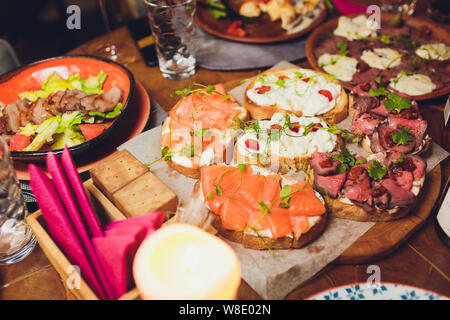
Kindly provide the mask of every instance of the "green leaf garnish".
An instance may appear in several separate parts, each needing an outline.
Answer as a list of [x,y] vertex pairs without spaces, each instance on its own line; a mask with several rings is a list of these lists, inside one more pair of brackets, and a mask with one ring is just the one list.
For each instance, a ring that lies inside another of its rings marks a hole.
[[269,209],[267,205],[262,201],[258,201],[258,209],[262,211],[264,214],[268,214],[269,213]]
[[389,91],[382,87],[375,89],[371,88],[369,91],[370,96],[371,96],[375,97],[388,95]]
[[200,138],[204,136],[205,134],[209,129],[207,128],[203,128],[200,130],[190,132],[190,135],[193,136]]
[[368,172],[370,177],[371,177],[375,180],[380,180],[387,174],[388,170],[388,168],[384,166],[381,166],[380,162],[379,162],[376,160],[374,160],[368,167]]
[[404,97],[402,97],[394,93],[390,92],[387,96],[387,99],[383,101],[384,104],[388,110],[396,110],[397,112],[401,112],[401,110],[411,108],[411,102],[408,98]]
[[401,126],[396,127],[399,129],[392,134],[392,141],[398,145],[408,145],[412,138],[412,133],[408,128]]
[[187,145],[183,148],[183,152],[186,157],[190,158],[194,156],[196,151],[200,149],[202,147],[198,145]]
[[348,46],[346,42],[340,42],[342,41],[338,42],[337,42],[336,46],[339,50],[339,55],[344,56],[346,56],[348,53],[349,52],[347,48]]
[[244,172],[246,169],[246,164],[244,163],[240,163],[239,162],[238,167],[241,172]]

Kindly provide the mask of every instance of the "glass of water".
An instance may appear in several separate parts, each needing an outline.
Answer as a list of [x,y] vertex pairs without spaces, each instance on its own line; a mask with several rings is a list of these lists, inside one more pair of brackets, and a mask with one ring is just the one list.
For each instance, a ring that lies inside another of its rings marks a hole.
[[194,37],[195,31],[194,15],[196,6],[196,0],[144,0],[147,10],[158,56],[159,66],[164,77],[171,79],[181,79],[191,77],[195,72],[195,66],[196,62],[195,55],[195,41]]
[[6,265],[18,262],[25,258],[34,248],[36,241],[31,229],[26,222],[25,218],[28,214],[27,208],[20,189],[9,153],[8,145],[2,136],[0,138],[0,265]]

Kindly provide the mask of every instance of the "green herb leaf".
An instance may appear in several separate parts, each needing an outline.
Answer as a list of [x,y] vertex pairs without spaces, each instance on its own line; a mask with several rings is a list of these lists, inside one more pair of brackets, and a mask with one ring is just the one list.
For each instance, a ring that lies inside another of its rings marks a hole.
[[395,143],[399,145],[408,145],[408,144],[411,140],[413,135],[409,129],[401,126],[396,127],[399,129],[392,134],[392,141]]
[[223,195],[222,194],[222,191],[218,184],[215,186],[216,195],[217,194],[219,196]]
[[381,34],[380,41],[386,44],[390,44],[391,42],[391,37],[389,35],[385,34],[383,34],[382,36]]
[[207,128],[203,128],[200,130],[190,132],[190,135],[193,136],[200,138],[204,136],[205,134],[209,129]]
[[390,92],[389,94],[388,92],[387,98],[388,99],[384,100],[384,104],[388,110],[396,110],[397,112],[401,112],[401,110],[405,109],[409,109],[412,105],[410,100],[408,98],[399,96],[399,95]]
[[347,168],[348,167],[344,164],[340,163],[340,165],[339,163],[337,167],[337,171],[338,173],[342,173],[346,172]]
[[240,163],[239,162],[238,167],[241,172],[244,172],[246,169],[246,164],[244,163]]
[[370,96],[376,97],[381,96],[388,95],[389,91],[382,87],[375,89],[371,88],[369,91]]
[[186,157],[190,157],[189,158],[194,156],[196,151],[200,149],[201,147],[198,145],[187,145],[183,148],[183,152]]
[[[225,11],[221,10],[215,10],[211,8],[208,10],[212,17],[217,20],[227,17],[227,13]],[[215,7],[221,9],[226,9],[224,4],[219,1],[221,0],[207,0],[206,3],[213,7]]]
[[282,198],[282,199],[287,197],[290,196],[291,190],[291,186],[289,185],[284,185],[281,190],[280,193],[280,198]]
[[388,170],[388,168],[384,166],[381,166],[380,162],[379,162],[376,160],[374,160],[368,167],[368,172],[370,177],[371,177],[375,180],[380,180],[387,174]]

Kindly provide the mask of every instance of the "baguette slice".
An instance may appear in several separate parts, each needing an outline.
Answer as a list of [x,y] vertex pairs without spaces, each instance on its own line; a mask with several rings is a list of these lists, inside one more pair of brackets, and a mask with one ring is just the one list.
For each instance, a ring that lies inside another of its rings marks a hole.
[[[244,98],[244,106],[249,112],[252,119],[260,120],[269,119],[273,116],[273,114],[278,112],[284,114],[293,114],[297,116],[302,116],[303,114],[301,110],[303,106],[296,106],[299,110],[292,111],[281,108],[278,104],[270,105],[259,105],[247,97],[247,92],[255,87],[257,78],[255,79],[247,86]],[[337,123],[345,119],[348,113],[348,100],[347,95],[343,87],[341,87],[340,94],[340,100],[338,104],[334,106],[334,108],[324,113],[315,115],[316,116],[321,118],[330,123]],[[290,69],[282,69],[266,71],[261,75],[273,75],[278,77],[282,77],[292,73],[307,69],[288,68]],[[340,86],[338,81],[329,79],[329,83],[334,83]]]
[[[330,141],[323,140],[323,132],[318,131],[323,129],[316,129],[304,137],[285,127],[284,117],[280,117],[281,113],[275,113],[271,120],[263,120],[259,121],[260,132],[257,139],[256,134],[250,133],[244,134],[237,138],[234,151],[234,163],[246,163],[265,167],[270,166],[272,171],[279,172],[286,175],[290,170],[307,172],[310,168],[309,163],[311,156],[308,151],[304,152],[302,150],[294,151],[299,144],[303,144],[305,150],[324,152],[330,152],[339,150],[341,146],[345,146],[345,141],[340,135],[336,135],[327,132],[330,138]],[[329,125],[323,120],[316,117],[297,117],[292,115],[290,118],[291,123],[299,123],[300,125],[319,124],[324,127]],[[247,147],[248,142],[255,144],[252,149]],[[272,133],[277,136],[273,141],[269,137]],[[271,127],[279,130],[272,131]],[[255,146],[259,149],[256,152]],[[316,140],[310,141],[311,138]]]
[[[299,248],[303,247],[320,236],[327,226],[328,211],[319,216],[315,216],[316,220],[308,231],[297,237],[293,235],[276,238],[262,234],[252,232],[248,230],[240,231],[226,229],[222,223],[221,217],[212,211],[209,212],[213,215],[212,225],[222,237],[234,242],[242,243],[243,247],[256,250],[281,249],[286,249]],[[201,186],[201,181],[199,180],[194,186],[194,193],[201,197],[205,198]],[[293,178],[287,177],[285,179],[291,179]]]
[[[217,92],[209,93],[204,92],[192,94],[179,100],[169,113],[169,117],[164,120],[162,127],[161,141],[160,145],[162,149],[166,147],[172,155],[167,162],[169,166],[186,176],[196,179],[200,178],[200,169],[201,165],[219,162],[226,162],[231,161],[232,150],[234,143],[234,132],[231,128],[237,120],[245,120],[249,117],[247,110],[237,104],[235,98],[226,94],[222,84],[215,86]],[[196,136],[192,134],[195,132],[202,132],[202,129],[211,134],[213,138],[217,138],[216,144],[205,145],[204,141],[211,139],[202,135]],[[223,118],[226,118],[225,112],[231,112],[234,116],[226,120],[226,122],[214,122],[216,118],[220,117],[211,118],[211,114],[215,116],[221,113],[222,110],[224,114]],[[190,116],[196,120],[183,122],[185,126],[180,126],[173,128],[171,119],[184,119]],[[199,144],[199,149],[193,149],[193,155],[185,152],[184,148],[188,147],[192,144]],[[172,144],[172,137],[182,137],[181,141]],[[203,126],[205,121],[207,124],[206,128],[197,127],[196,121]]]

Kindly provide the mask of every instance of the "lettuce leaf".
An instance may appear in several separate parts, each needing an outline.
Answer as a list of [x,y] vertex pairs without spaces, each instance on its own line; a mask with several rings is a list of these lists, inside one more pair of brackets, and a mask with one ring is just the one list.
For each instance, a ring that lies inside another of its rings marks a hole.
[[59,127],[61,119],[60,115],[53,117],[46,120],[41,124],[40,124],[36,130],[37,134],[33,140],[23,151],[36,151],[40,149],[45,143],[49,143],[54,141],[53,136],[56,132]]
[[112,119],[117,117],[121,112],[123,108],[123,104],[122,103],[118,103],[114,109],[114,110],[107,113],[97,112],[89,112],[90,117],[91,116],[95,116],[107,119]]
[[53,72],[41,85],[41,90],[33,91],[28,91],[19,93],[19,97],[22,99],[26,98],[30,101],[34,101],[40,98],[46,98],[51,94],[58,91],[64,91],[67,89],[77,89],[87,94],[102,94],[103,92],[102,88],[105,81],[107,77],[107,75],[104,71],[100,71],[97,76],[91,76],[87,79],[84,79],[77,73],[71,75],[66,79],[62,78],[57,72]]
[[70,129],[66,129],[63,133],[57,137],[55,143],[53,143],[51,147],[53,150],[58,149],[63,149],[67,144],[67,147],[71,147],[77,145],[78,145],[86,141],[85,137],[80,132]]

